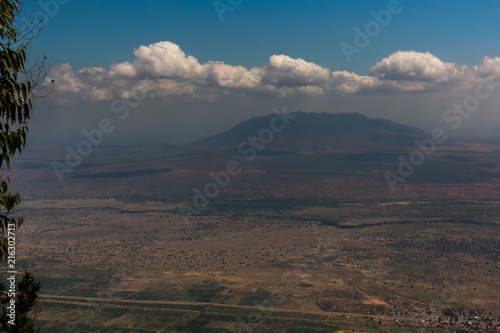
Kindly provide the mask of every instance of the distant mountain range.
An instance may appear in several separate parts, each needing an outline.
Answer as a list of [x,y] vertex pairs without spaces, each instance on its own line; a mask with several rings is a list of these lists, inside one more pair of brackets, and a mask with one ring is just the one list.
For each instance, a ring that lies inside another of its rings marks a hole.
[[[436,193],[443,193],[445,183],[452,195],[498,196],[500,145],[488,145],[481,143],[448,141],[426,158],[423,164],[415,168],[415,172],[400,185],[406,190],[392,193],[385,177],[385,172],[398,173],[403,159],[408,160],[411,153],[420,149],[414,141],[429,137],[423,130],[382,119],[371,119],[359,113],[315,113],[293,112],[286,126],[275,114],[250,119],[225,132],[183,146],[100,146],[73,172],[65,175],[65,191],[53,192],[54,188],[62,188],[50,164],[62,156],[60,149],[53,156],[41,150],[36,157],[23,155],[16,166],[17,180],[22,189],[28,189],[38,197],[63,197],[81,193],[82,197],[116,197],[117,193],[128,199],[139,197],[145,200],[165,200],[169,202],[193,201],[194,187],[204,192],[206,184],[214,181],[213,175],[223,172],[236,163],[241,168],[221,194],[229,198],[296,197],[356,198],[370,200],[375,197],[402,200],[405,195],[410,199],[436,185]],[[492,183],[479,191],[470,190],[472,184]],[[257,137],[260,148],[252,148],[250,137]],[[66,163],[66,159],[60,159],[59,163]]]
[[[281,131],[273,134],[272,141],[268,135],[263,136],[268,142],[264,150],[278,152],[307,152],[330,151],[377,151],[398,150],[404,147],[415,146],[414,139],[421,139],[429,136],[419,128],[403,125],[382,118],[372,119],[358,113],[309,113],[298,111],[291,114],[288,125],[284,126],[282,121],[278,120],[273,122],[274,127],[285,128]],[[243,122],[228,131],[186,145],[183,149],[204,149],[224,151],[237,148],[243,142],[248,141],[249,136],[257,137],[264,128],[263,134],[269,134],[270,123],[277,115],[271,114],[266,116],[253,118]]]

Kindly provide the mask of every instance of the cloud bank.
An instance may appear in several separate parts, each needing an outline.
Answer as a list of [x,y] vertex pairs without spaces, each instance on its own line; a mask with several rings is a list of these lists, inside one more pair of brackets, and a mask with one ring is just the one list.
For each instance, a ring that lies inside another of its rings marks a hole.
[[134,53],[136,59],[132,62],[125,62],[112,65],[108,68],[100,67],[92,67],[76,70],[68,63],[60,64],[54,67],[47,76],[47,82],[55,80],[54,93],[49,97],[58,104],[69,104],[84,101],[111,101],[115,99],[126,99],[145,91],[152,98],[170,99],[179,98],[190,100],[215,100],[226,95],[252,95],[259,94],[277,96],[303,95],[310,96],[346,95],[378,93],[414,93],[442,91],[446,92],[470,90],[485,80],[500,81],[500,58],[485,57],[478,66],[467,66],[444,62],[428,52],[424,53],[413,51],[398,51],[379,61],[372,67],[368,75],[361,75],[345,71],[335,71],[302,59],[294,59],[286,55],[272,55],[267,65],[248,69],[242,66],[235,66],[216,61],[201,63],[195,57],[188,55],[175,43],[166,41],[140,47]]

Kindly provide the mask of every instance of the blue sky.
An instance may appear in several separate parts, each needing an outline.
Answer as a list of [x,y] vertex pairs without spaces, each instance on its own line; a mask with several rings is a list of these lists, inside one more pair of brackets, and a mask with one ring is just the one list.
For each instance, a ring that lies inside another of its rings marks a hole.
[[[33,49],[49,58],[51,69],[47,78],[55,80],[54,92],[49,98],[38,101],[33,137],[47,138],[45,128],[55,128],[54,135],[78,138],[83,129],[93,126],[110,111],[113,101],[130,99],[133,91],[146,85],[145,73],[153,71],[158,79],[155,89],[147,92],[147,98],[139,102],[130,121],[123,122],[109,140],[130,139],[130,133],[161,140],[188,141],[225,130],[251,117],[269,114],[273,108],[287,105],[290,111],[321,112],[359,112],[371,117],[381,117],[429,130],[442,125],[445,111],[461,101],[486,79],[500,81],[500,2],[493,0],[472,1],[458,0],[400,0],[401,12],[391,15],[390,23],[370,38],[370,43],[351,56],[351,62],[345,58],[340,47],[341,43],[355,44],[355,27],[362,29],[375,20],[370,12],[386,11],[395,0],[325,0],[309,1],[287,0],[216,0],[222,3],[241,3],[225,13],[221,22],[212,0],[151,0],[147,1],[117,0],[41,0],[27,3],[23,9],[28,18],[45,11],[46,25],[33,42]],[[451,136],[500,133],[499,93],[481,103],[480,111]]]
[[[315,1],[281,0],[244,0],[231,12],[227,10],[221,23],[211,0],[152,0],[146,1],[120,0],[93,0],[81,1],[73,0],[61,6],[54,17],[47,15],[48,23],[35,42],[36,48],[39,52],[50,56],[52,63],[70,62],[77,68],[99,64],[107,65],[133,59],[133,50],[139,46],[167,40],[176,43],[188,54],[195,56],[202,62],[214,60],[251,67],[265,64],[271,54],[286,54],[294,58],[302,58],[326,67],[365,73],[375,62],[398,50],[429,51],[444,61],[473,65],[477,64],[483,57],[500,55],[500,46],[498,42],[500,31],[500,2],[493,0],[473,1],[455,0],[433,1],[429,0],[409,1],[402,0],[403,12],[395,16],[389,26],[359,55],[355,56],[350,64],[345,61],[339,47],[341,41],[352,42],[354,35],[353,26],[362,26],[371,19],[370,11],[386,9],[388,1],[319,0]],[[44,9],[34,0],[24,6],[28,16]]]

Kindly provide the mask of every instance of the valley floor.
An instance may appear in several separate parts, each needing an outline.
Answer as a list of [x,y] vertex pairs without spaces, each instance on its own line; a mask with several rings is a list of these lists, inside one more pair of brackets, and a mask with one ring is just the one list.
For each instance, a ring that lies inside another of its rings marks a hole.
[[404,332],[492,331],[499,330],[500,298],[499,266],[500,244],[500,202],[492,200],[396,202],[364,202],[315,198],[270,198],[254,200],[215,201],[203,214],[187,221],[180,215],[176,204],[161,202],[126,202],[113,199],[26,200],[20,211],[31,220],[19,232],[18,249],[23,268],[30,270],[43,284],[43,308],[39,318],[47,332],[75,331],[92,332],[330,332],[345,330],[369,332]]

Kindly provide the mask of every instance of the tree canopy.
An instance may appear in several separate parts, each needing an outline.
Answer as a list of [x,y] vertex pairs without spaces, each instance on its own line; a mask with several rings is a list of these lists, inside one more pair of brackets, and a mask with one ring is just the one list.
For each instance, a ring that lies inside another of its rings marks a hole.
[[0,332],[19,333],[17,332],[30,333],[40,332],[40,328],[37,324],[35,320],[40,310],[38,299],[38,294],[41,288],[41,284],[35,280],[31,273],[25,272],[20,281],[17,282],[16,291],[16,308],[14,320],[15,326],[8,323],[13,320],[8,315],[9,312],[7,310],[11,300],[9,296],[7,287],[4,283],[0,282],[0,305],[3,309],[0,313]]
[[[20,0],[0,0],[0,263],[8,262],[9,270],[15,271],[15,233],[22,224],[25,218],[12,216],[21,200],[18,192],[13,192],[9,189],[10,179],[8,174],[11,170],[11,160],[14,155],[21,154],[27,143],[28,121],[33,108],[32,100],[35,96],[34,90],[44,78],[44,68],[36,63],[32,68],[27,68],[29,45],[36,32],[17,28],[14,24],[16,17],[20,13],[21,4]],[[0,282],[0,327],[3,332],[36,332],[40,330],[35,323],[38,306],[38,293],[41,287],[40,283],[36,282],[30,273],[25,272],[20,281],[12,280],[8,289],[4,283]],[[16,305],[15,318],[9,318],[8,306],[14,301]],[[9,319],[15,321],[15,325],[9,324]],[[10,289],[13,285],[17,286],[14,290]]]
[[23,217],[11,217],[20,201],[19,193],[9,190],[10,179],[7,173],[11,171],[10,160],[16,154],[21,154],[22,150],[26,147],[27,129],[27,123],[33,108],[32,103],[35,88],[40,81],[41,68],[37,66],[27,69],[27,54],[33,35],[32,31],[26,31],[15,27],[14,22],[16,17],[19,13],[21,4],[19,0],[0,0],[0,262],[5,262],[8,257],[8,231],[15,231],[23,224]]

